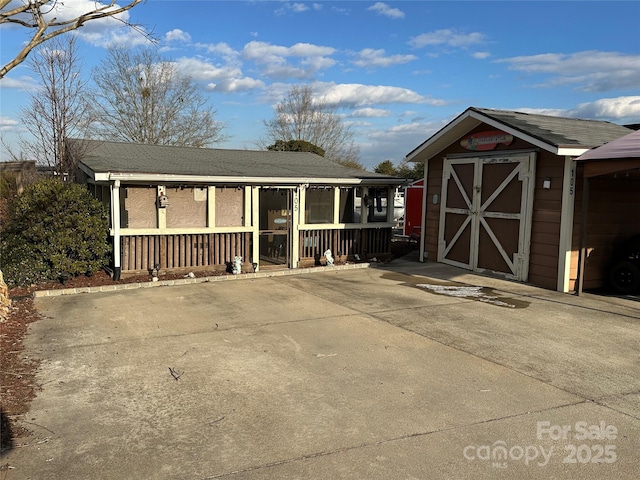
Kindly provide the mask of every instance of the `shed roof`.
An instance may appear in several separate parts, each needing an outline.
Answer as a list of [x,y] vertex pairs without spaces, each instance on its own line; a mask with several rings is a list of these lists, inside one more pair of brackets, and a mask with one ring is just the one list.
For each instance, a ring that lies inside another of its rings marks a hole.
[[169,146],[91,140],[69,139],[68,143],[76,151],[82,152],[79,161],[80,168],[96,180],[123,179],[134,181],[154,180],[190,182],[233,182],[274,184],[293,183],[330,183],[353,184],[365,183],[384,184],[400,184],[405,180],[357,169],[345,167],[314,153],[273,151],[219,149]]
[[482,123],[487,124],[557,155],[577,156],[592,148],[599,146],[623,136],[631,131],[629,128],[609,122],[535,114],[513,111],[470,107],[451,122],[408,154],[407,159],[414,161],[424,161],[430,158]]

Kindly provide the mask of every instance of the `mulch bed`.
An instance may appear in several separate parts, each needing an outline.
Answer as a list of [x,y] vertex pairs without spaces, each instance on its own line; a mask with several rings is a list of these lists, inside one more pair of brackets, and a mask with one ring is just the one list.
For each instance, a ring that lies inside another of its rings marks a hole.
[[37,321],[40,317],[33,305],[33,299],[29,297],[12,301],[9,311],[8,319],[0,324],[0,452],[12,448],[14,439],[27,436],[29,432],[22,424],[20,419],[28,411],[30,403],[40,389],[35,380],[36,373],[40,360],[30,357],[25,351],[23,341],[30,323]]

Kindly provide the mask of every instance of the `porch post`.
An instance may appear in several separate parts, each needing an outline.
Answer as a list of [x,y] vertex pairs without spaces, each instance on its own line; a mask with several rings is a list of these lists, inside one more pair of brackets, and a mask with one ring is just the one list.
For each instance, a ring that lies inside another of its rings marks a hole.
[[120,180],[115,180],[111,187],[111,234],[113,238],[113,264],[114,268],[113,277],[116,281],[120,279],[121,271],[120,220],[120,195],[119,191],[120,187]]
[[[369,197],[369,187],[362,187],[361,208],[361,216],[360,223],[366,224],[368,223],[369,203],[372,201]],[[365,203],[365,197],[368,200]]]
[[395,207],[395,189],[388,187],[387,190],[387,217],[386,219],[387,223],[393,223],[394,219]]
[[301,185],[293,190],[292,194],[291,235],[291,243],[290,247],[291,251],[291,259],[290,261],[292,269],[298,268],[300,258],[299,245],[299,233],[300,211],[300,199],[301,191],[304,187]]
[[252,217],[252,234],[253,238],[252,247],[252,260],[256,265],[255,272],[259,271],[259,251],[260,244],[259,225],[260,221],[259,210],[259,197],[260,187],[255,185],[252,189],[251,201]]

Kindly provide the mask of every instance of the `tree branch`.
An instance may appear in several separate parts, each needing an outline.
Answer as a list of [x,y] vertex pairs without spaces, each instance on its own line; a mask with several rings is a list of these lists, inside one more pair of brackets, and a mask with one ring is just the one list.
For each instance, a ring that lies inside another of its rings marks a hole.
[[[131,0],[124,6],[112,9],[118,0],[109,0],[107,4],[85,13],[72,19],[60,21],[55,17],[47,21],[42,11],[42,7],[49,6],[54,9],[57,1],[45,0],[32,0],[20,6],[8,11],[3,11],[11,0],[0,0],[0,25],[4,23],[13,23],[34,30],[31,38],[23,49],[19,51],[15,58],[0,68],[0,80],[11,70],[24,61],[32,50],[39,45],[57,36],[77,29],[87,22],[104,18],[111,17],[121,21],[125,25],[133,28],[142,33],[140,28],[117,18],[117,15],[129,10],[144,0]],[[16,16],[29,14],[33,17],[31,21]],[[48,31],[54,27],[54,31]]]

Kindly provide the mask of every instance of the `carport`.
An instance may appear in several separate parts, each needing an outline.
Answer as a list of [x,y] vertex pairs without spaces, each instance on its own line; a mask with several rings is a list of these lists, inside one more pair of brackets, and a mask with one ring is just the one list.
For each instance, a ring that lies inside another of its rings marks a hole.
[[[591,252],[606,241],[612,247],[632,234],[640,232],[640,130],[631,133],[597,148],[592,149],[575,159],[583,178],[579,238],[579,252],[577,284],[576,293],[581,295],[586,280],[596,281],[606,275],[606,264],[597,261],[589,268],[588,260]],[[619,216],[620,220],[612,228],[610,223],[603,228],[601,219]],[[600,258],[607,258],[600,253]]]

